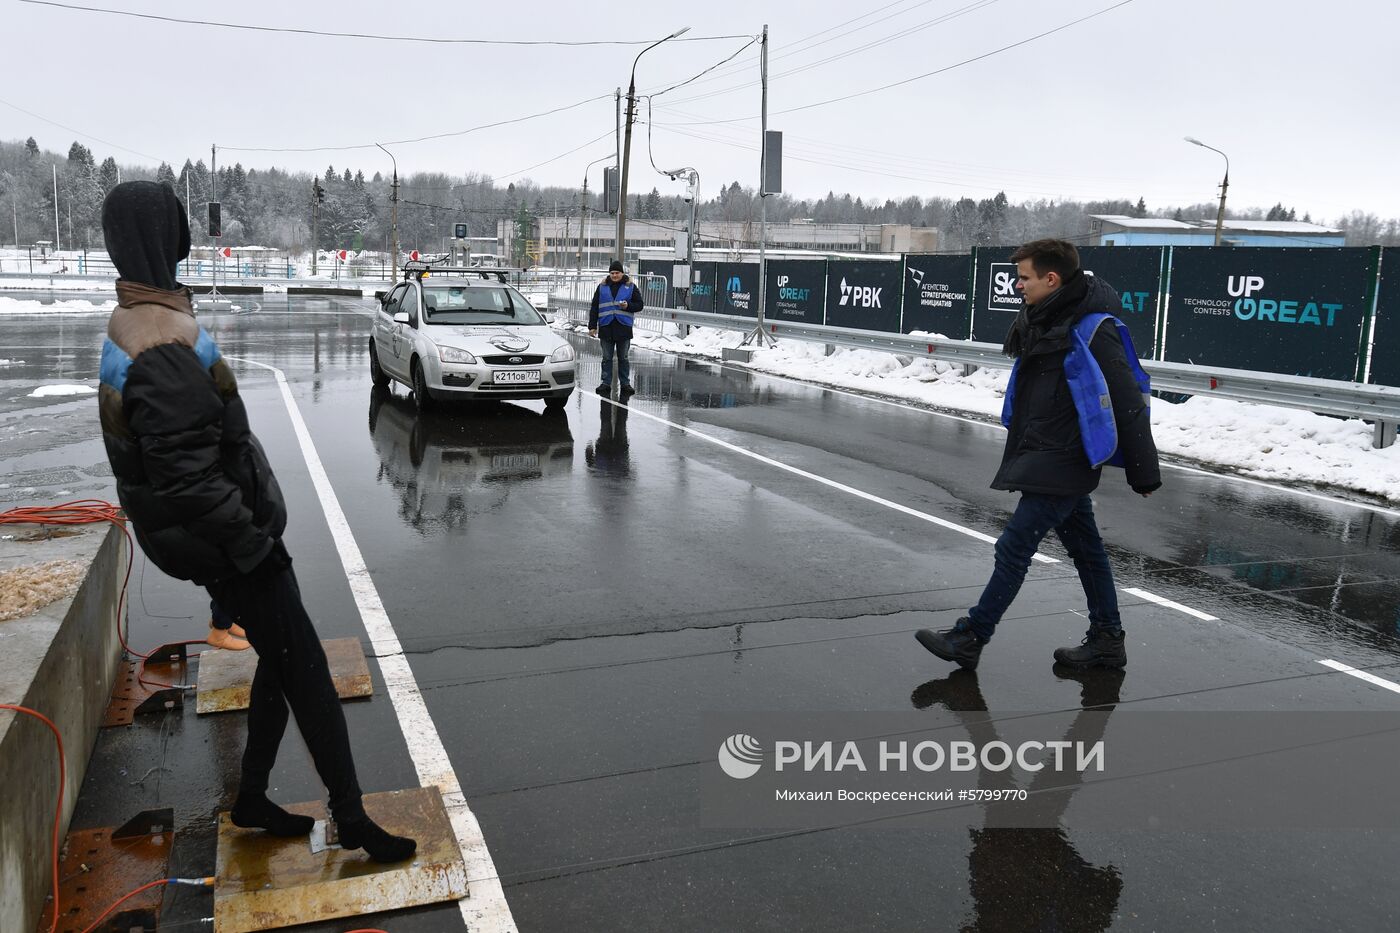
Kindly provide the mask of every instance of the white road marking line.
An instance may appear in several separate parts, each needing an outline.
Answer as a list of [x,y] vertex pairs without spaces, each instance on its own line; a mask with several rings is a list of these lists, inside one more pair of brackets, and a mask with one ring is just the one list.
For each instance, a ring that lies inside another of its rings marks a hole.
[[1218,621],[1218,617],[1209,614],[1170,600],[1139,588],[1129,587],[1122,591],[1140,598],[1183,613],[1205,621]]
[[[614,406],[627,407],[630,412],[652,420],[733,452],[904,514],[990,544],[996,544],[997,538],[991,536],[810,472],[751,451],[688,427],[636,408],[622,405],[609,399]],[[1058,559],[1036,553],[1032,559],[1045,563],[1060,563]]]
[[1382,688],[1400,694],[1400,685],[1334,660],[1324,659],[1317,662],[1336,671],[1345,673]]
[[470,895],[458,902],[464,923],[472,933],[516,931],[516,926],[478,822],[467,804],[459,782],[395,632],[293,396],[283,370],[245,358],[224,357],[273,371],[337,548],[344,571],[378,661],[394,709],[421,785],[439,788],[466,866]]

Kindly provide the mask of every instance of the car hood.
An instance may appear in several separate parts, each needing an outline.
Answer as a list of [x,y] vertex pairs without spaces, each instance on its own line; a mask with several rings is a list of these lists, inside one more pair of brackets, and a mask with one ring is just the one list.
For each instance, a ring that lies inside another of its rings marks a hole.
[[527,353],[548,355],[568,342],[547,326],[531,326],[509,327],[447,325],[431,327],[426,333],[437,345],[459,348],[477,355],[488,355],[504,353]]

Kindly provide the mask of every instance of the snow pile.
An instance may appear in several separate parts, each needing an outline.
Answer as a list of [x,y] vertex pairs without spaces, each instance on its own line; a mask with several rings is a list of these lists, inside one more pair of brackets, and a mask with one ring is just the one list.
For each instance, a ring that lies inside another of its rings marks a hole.
[[[1196,395],[1180,405],[1154,400],[1152,407],[1153,436],[1162,455],[1223,467],[1257,478],[1293,484],[1309,484],[1347,488],[1400,502],[1400,443],[1384,449],[1371,448],[1373,428],[1360,419],[1344,420],[1303,411]],[[1009,370],[983,368],[964,376],[961,366],[867,350],[838,349],[828,357],[820,344],[785,339],[777,347],[757,349],[748,367],[762,372],[999,420]],[[694,327],[686,339],[661,335],[637,329],[635,344],[652,349],[719,360],[725,347],[738,347],[744,336],[738,332]]]
[[115,300],[96,301],[83,299],[62,299],[47,303],[31,299],[20,299],[0,295],[0,314],[108,314],[116,305]]
[[52,384],[38,387],[29,394],[29,398],[40,398],[84,395],[96,393],[98,389],[92,386],[77,384]]

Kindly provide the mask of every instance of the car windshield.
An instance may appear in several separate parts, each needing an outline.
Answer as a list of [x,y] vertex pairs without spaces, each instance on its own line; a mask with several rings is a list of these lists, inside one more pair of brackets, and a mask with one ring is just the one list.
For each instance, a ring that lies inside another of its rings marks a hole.
[[540,325],[545,323],[538,313],[518,291],[508,285],[434,286],[423,290],[423,309],[426,323],[453,325]]

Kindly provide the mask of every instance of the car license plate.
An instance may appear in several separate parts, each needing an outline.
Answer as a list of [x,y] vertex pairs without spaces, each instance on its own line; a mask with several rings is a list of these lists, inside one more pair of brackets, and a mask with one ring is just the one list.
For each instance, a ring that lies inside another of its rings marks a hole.
[[494,373],[493,379],[496,384],[535,384],[540,382],[540,370],[499,370]]
[[492,471],[516,471],[537,469],[539,464],[539,454],[500,454],[492,456]]

